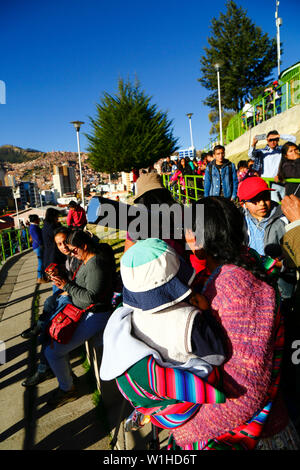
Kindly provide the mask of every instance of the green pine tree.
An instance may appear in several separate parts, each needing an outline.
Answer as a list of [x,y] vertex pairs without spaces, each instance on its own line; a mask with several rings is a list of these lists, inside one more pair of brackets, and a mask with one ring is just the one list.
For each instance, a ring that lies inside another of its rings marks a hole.
[[277,62],[276,39],[269,39],[268,35],[262,32],[261,28],[255,25],[247,15],[246,10],[237,6],[235,2],[231,0],[226,3],[227,10],[225,14],[221,13],[218,19],[214,17],[211,22],[211,35],[208,39],[209,47],[204,48],[205,53],[200,60],[201,65],[200,69],[202,74],[198,81],[207,89],[213,92],[203,102],[213,110],[218,110],[217,76],[215,64],[219,63],[221,67],[220,72],[220,81],[222,105],[225,109],[238,111],[242,108],[245,98],[253,99],[262,91],[269,82],[271,73]]
[[178,139],[174,138],[171,126],[173,122],[168,120],[167,114],[158,110],[156,105],[150,103],[151,98],[142,91],[139,84],[132,85],[129,81],[125,82],[120,78],[118,85],[118,94],[114,96],[104,93],[100,103],[96,105],[98,115],[94,118],[89,118],[92,126],[92,134],[87,136],[89,143],[88,151],[90,164],[96,170],[109,173],[122,171],[129,172],[134,168],[138,169],[147,167],[155,163],[161,158],[165,158],[178,149],[176,145]]

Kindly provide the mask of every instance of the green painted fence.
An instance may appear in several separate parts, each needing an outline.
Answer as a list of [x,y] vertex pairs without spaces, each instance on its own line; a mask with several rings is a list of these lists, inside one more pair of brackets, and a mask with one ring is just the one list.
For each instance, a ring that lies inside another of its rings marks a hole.
[[27,249],[31,247],[28,228],[19,229],[15,229],[5,229],[0,231],[0,265],[10,257]]
[[[184,189],[179,183],[170,184],[171,175],[162,174],[163,182],[164,186],[169,189],[175,201],[188,205],[192,202],[198,200],[202,197],[204,197],[204,177],[199,175],[188,175],[184,176],[185,181],[185,185]],[[296,183],[300,184],[300,179],[287,179],[286,182]],[[270,187],[270,182],[274,182],[274,178],[263,178]]]
[[226,144],[230,143],[243,134],[249,129],[272,117],[285,111],[300,103],[300,62],[289,69],[282,73],[277,90],[278,94],[271,92],[265,94],[250,102],[252,113],[253,111],[253,116],[248,118],[242,110],[234,116],[230,120],[223,137]]

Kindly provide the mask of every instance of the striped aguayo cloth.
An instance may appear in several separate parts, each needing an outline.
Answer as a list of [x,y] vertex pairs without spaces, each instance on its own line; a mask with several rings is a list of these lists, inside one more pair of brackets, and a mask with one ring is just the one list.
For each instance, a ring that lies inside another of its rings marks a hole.
[[212,372],[206,381],[185,370],[180,369],[166,368],[159,366],[152,356],[148,356],[138,362],[125,373],[116,379],[117,384],[121,393],[138,411],[151,417],[151,422],[156,426],[167,429],[171,429],[179,426],[183,424],[197,412],[201,404],[216,403],[225,403],[225,395],[211,384],[220,381],[219,373],[216,370]]

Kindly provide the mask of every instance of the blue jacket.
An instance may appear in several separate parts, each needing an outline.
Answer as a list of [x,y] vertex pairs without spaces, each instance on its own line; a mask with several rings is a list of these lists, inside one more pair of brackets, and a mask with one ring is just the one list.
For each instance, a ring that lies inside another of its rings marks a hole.
[[221,168],[221,182],[220,180],[220,175],[219,171],[216,167],[215,161],[211,162],[207,167],[205,172],[204,181],[204,197],[213,196],[220,196],[221,188],[221,183],[224,197],[229,198],[235,199],[237,196],[238,180],[235,165],[230,161],[225,159]]
[[32,239],[32,245],[33,249],[35,249],[43,245],[42,231],[40,227],[38,225],[34,224],[30,224],[29,229],[29,233]]

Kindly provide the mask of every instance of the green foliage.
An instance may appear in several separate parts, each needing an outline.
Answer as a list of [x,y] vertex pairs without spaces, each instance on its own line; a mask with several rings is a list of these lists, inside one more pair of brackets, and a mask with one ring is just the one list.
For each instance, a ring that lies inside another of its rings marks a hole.
[[24,149],[17,147],[16,147],[9,145],[4,145],[0,147],[0,161],[3,161],[13,163],[20,163],[36,159],[41,156],[44,155],[43,153],[35,150],[29,149]]
[[213,18],[211,24],[211,35],[208,39],[209,47],[204,48],[205,54],[200,58],[202,76],[198,80],[206,89],[213,91],[203,103],[214,109],[218,109],[217,74],[214,65],[220,63],[220,79],[222,106],[226,109],[237,111],[241,109],[245,98],[251,99],[256,97],[269,82],[271,73],[277,62],[277,56],[276,39],[271,39],[247,17],[246,10],[236,5],[232,0],[226,2],[227,10],[225,14],[221,13],[218,19]]
[[[210,130],[210,135],[219,135],[220,130],[219,113],[220,112],[212,110],[208,115],[209,120],[212,124],[212,126]],[[235,114],[233,111],[224,112],[223,110],[222,115],[222,126],[224,136],[226,133],[226,129],[228,125],[230,120]]]
[[173,136],[173,132],[171,128],[172,122],[168,121],[166,113],[159,111],[155,105],[150,103],[151,97],[146,96],[138,84],[133,85],[128,81],[119,80],[118,89],[118,94],[114,96],[104,93],[101,103],[96,105],[98,115],[94,118],[89,118],[93,129],[92,135],[87,135],[88,142],[89,162],[95,170],[106,172],[130,171],[134,168],[138,169],[148,167],[160,159],[168,156],[178,149],[176,145],[177,141]]

